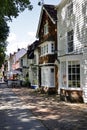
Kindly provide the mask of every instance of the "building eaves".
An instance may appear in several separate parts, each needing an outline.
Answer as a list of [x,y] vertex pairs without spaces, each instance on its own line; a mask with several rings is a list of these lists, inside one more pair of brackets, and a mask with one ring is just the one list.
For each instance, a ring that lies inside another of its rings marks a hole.
[[55,5],[44,5],[43,9],[44,7],[44,9],[47,13],[50,18],[55,25],[57,18],[57,12],[55,8]]
[[62,6],[66,1],[67,3],[67,0],[61,0],[58,5],[55,6],[56,10],[57,9]]

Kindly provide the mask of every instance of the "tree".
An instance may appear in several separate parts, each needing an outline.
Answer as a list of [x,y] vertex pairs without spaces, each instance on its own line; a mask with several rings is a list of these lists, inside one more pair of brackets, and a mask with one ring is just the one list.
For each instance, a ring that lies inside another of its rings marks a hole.
[[6,40],[8,36],[9,31],[9,27],[8,27],[6,22],[4,18],[2,17],[0,17],[0,67],[1,67],[4,61],[5,57],[5,53],[7,44]]
[[1,44],[0,45],[0,67],[1,67],[4,61],[5,57],[5,53],[6,49],[5,45]]
[[0,67],[1,65],[4,61],[6,48],[7,45],[6,40],[9,34],[9,28],[7,22],[8,21],[12,21],[13,16],[15,19],[19,14],[20,13],[24,11],[26,9],[32,10],[33,6],[31,4],[29,0],[0,0]]
[[15,18],[19,15],[19,13],[24,11],[26,8],[30,10],[33,8],[33,7],[30,2],[29,0],[2,0],[4,1],[0,0],[0,15],[4,16],[2,17],[8,17],[6,18],[12,20],[12,17],[16,17]]

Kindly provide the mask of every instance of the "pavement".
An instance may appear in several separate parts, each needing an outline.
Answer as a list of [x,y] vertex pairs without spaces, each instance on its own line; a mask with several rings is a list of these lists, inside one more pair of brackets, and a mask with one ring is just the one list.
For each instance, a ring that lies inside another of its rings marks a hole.
[[16,95],[15,94],[11,89],[10,87],[9,89],[5,83],[0,83],[0,130],[48,130],[41,122],[41,121],[37,119],[34,115],[27,107],[27,105],[24,105],[22,100],[20,100],[20,98]]
[[45,125],[48,130],[87,130],[87,104],[81,103],[74,103],[64,102],[60,101],[59,95],[53,95],[43,94],[38,91],[36,91],[33,89],[26,88],[22,88],[18,89],[19,88],[13,88],[12,90],[23,102],[28,108],[28,109],[32,111],[32,112],[36,117],[38,119]]
[[75,103],[64,102],[60,101],[59,95],[53,95],[41,94],[38,90],[38,92],[33,89],[27,88],[8,88],[7,86],[3,85],[4,86],[0,86],[0,109],[0,130],[87,130],[87,104]]

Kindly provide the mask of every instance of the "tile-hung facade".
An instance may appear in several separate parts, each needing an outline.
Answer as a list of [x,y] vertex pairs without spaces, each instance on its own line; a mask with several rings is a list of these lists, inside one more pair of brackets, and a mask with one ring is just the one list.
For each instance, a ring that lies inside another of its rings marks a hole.
[[58,28],[58,59],[60,60],[59,69],[60,67],[59,73],[60,71],[59,78],[59,88],[58,92],[61,94],[61,98],[64,100],[77,101],[83,101],[87,103],[87,0],[62,0],[58,6],[57,7],[57,12],[58,22],[57,21]]
[[56,23],[57,17],[57,11],[56,11],[54,6],[52,5],[43,5],[42,8],[40,17],[37,31],[37,38],[39,38],[39,74],[40,86],[41,86],[43,90],[48,91],[48,90],[50,91],[51,90],[56,91],[58,88],[58,83],[57,74],[58,70],[56,69],[58,69],[56,65],[55,66],[55,61],[57,57],[56,58],[57,54],[56,56],[55,51],[57,48],[57,21]]

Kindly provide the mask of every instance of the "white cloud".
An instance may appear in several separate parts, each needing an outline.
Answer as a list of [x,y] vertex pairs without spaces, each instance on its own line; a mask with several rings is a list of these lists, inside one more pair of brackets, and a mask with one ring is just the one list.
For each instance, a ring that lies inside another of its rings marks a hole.
[[27,43],[31,44],[36,40],[36,36],[35,38],[36,33],[34,32],[28,32],[28,36],[29,42]]
[[16,44],[18,49],[19,48],[27,48],[27,47],[29,43],[30,42],[24,41],[25,42],[21,41],[23,42],[17,42]]
[[12,44],[8,44],[7,48],[7,52],[5,52],[9,55],[10,53],[14,54],[12,53],[17,52],[17,49],[20,48],[21,49],[22,48],[26,48],[27,50],[28,42],[13,42]]
[[16,39],[16,34],[14,33],[10,33],[8,38],[7,41],[10,42],[17,40]]
[[[22,40],[20,37],[19,40],[17,36],[16,38],[16,35],[14,33],[10,33],[10,34],[7,40],[9,43],[7,47],[7,53],[9,56],[10,53],[14,54],[12,53],[17,52],[17,49],[20,48],[21,49],[22,48],[26,48],[27,50],[28,45],[32,44],[36,39],[35,36],[35,32],[29,32],[28,31],[27,36],[28,34],[27,39],[25,38]],[[26,39],[25,41],[23,40]]]

